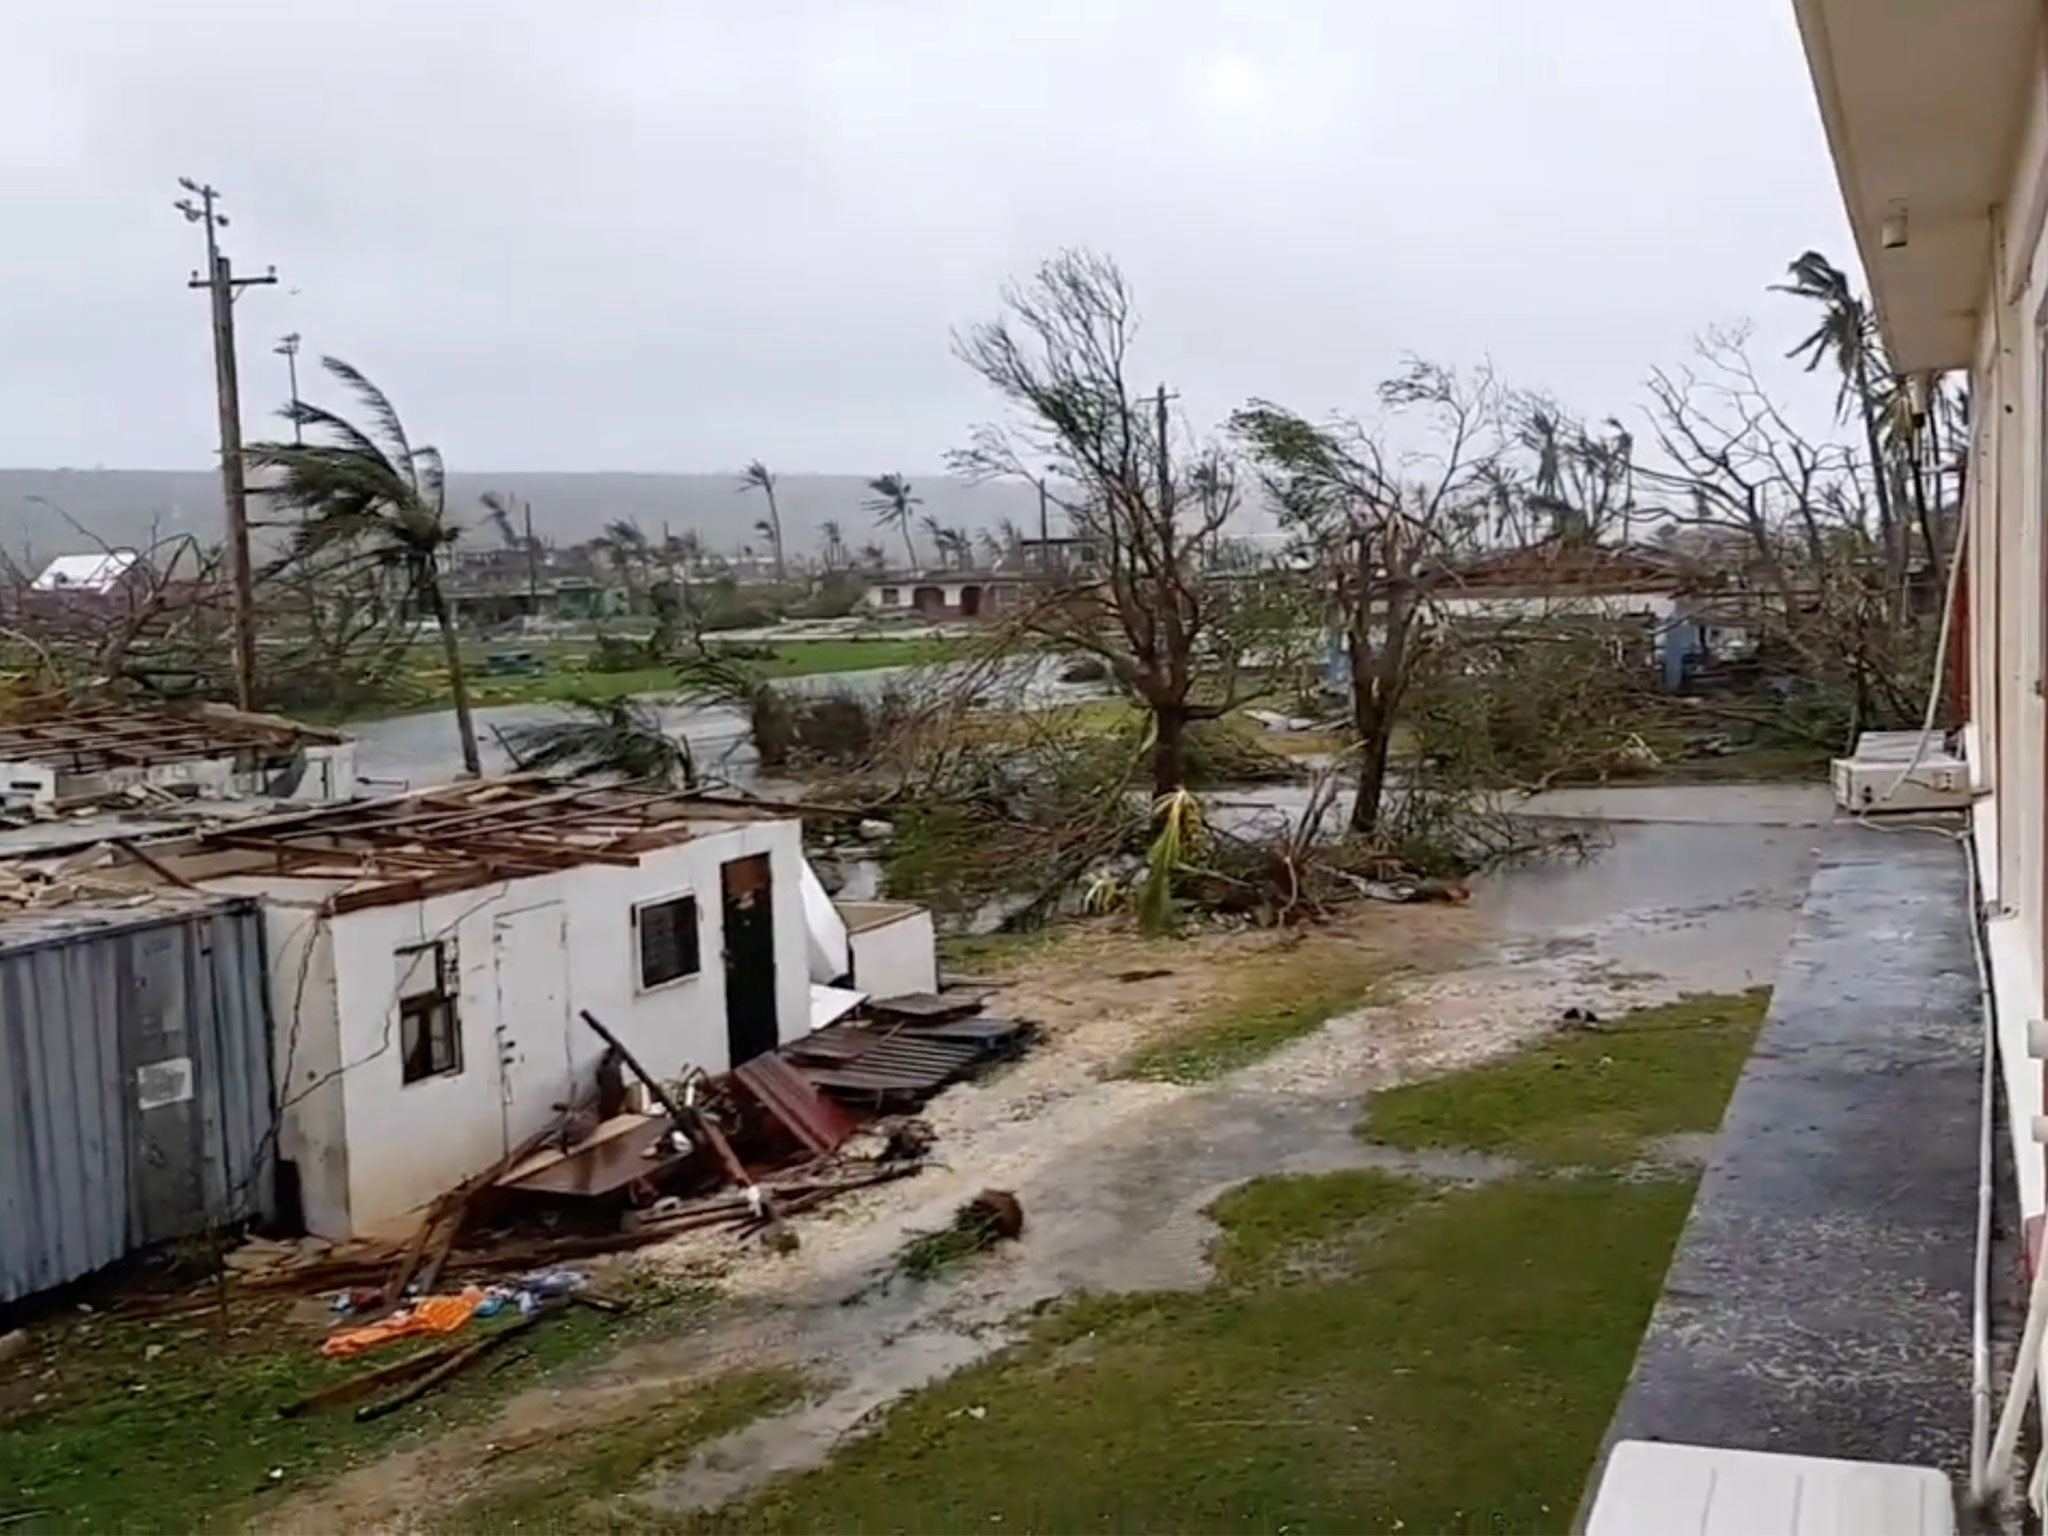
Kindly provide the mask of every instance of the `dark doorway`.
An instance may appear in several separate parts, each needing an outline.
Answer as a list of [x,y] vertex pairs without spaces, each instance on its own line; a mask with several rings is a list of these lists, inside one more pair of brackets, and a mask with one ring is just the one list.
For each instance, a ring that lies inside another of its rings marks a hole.
[[723,948],[728,1026],[729,1067],[735,1067],[778,1046],[772,892],[769,855],[762,854],[727,862],[722,866]]
[[930,617],[942,616],[945,607],[943,590],[934,586],[919,586],[914,589],[912,595],[912,606],[918,613]]
[[959,598],[959,610],[962,617],[969,618],[978,616],[981,608],[982,590],[979,586],[967,585],[961,588]]

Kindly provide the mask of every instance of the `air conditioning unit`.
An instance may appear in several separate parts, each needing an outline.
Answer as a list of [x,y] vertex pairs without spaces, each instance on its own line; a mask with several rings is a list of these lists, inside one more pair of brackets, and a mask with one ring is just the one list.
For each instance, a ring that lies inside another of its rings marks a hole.
[[1939,735],[1923,738],[1919,731],[1861,733],[1853,756],[1833,760],[1832,771],[1835,800],[1840,807],[1861,814],[1920,812],[1965,809],[1971,801],[1971,785],[1967,762]]

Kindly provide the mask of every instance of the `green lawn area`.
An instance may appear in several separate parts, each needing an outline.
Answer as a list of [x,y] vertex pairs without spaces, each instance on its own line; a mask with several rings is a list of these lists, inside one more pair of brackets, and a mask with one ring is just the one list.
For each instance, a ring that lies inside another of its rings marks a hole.
[[[21,1531],[189,1531],[240,1526],[286,1495],[305,1492],[355,1464],[478,1416],[518,1392],[648,1333],[673,1328],[707,1303],[706,1292],[642,1289],[633,1313],[621,1319],[578,1308],[545,1322],[422,1401],[365,1424],[354,1421],[352,1404],[284,1420],[277,1408],[313,1389],[406,1357],[404,1344],[338,1363],[319,1356],[319,1328],[287,1321],[277,1303],[236,1302],[224,1336],[212,1316],[158,1321],[89,1313],[47,1326],[45,1351],[4,1369],[34,1376],[45,1403],[12,1394],[0,1402],[0,1517],[26,1509],[39,1512]],[[508,1314],[471,1329],[505,1327],[514,1319]]]
[[[1071,1297],[1030,1320],[1022,1342],[899,1403],[870,1435],[848,1442],[829,1463],[683,1528],[743,1531],[1080,1531],[1339,1530],[1431,1532],[1561,1531],[1567,1528],[1689,1208],[1695,1178],[1649,1158],[1657,1137],[1716,1124],[1762,1010],[1756,995],[1710,998],[1619,1020],[1613,1031],[1552,1044],[1375,1101],[1414,1142],[1526,1153],[1523,1171],[1483,1185],[1440,1184],[1369,1169],[1261,1178],[1214,1202],[1216,1281],[1200,1292]],[[1581,1091],[1582,1073],[1620,1091],[1648,1088],[1641,1106],[1617,1114],[1614,1093]]]
[[1139,1047],[1123,1066],[1122,1075],[1147,1080],[1192,1083],[1210,1080],[1251,1063],[1309,1033],[1333,1017],[1372,1002],[1388,978],[1387,966],[1354,954],[1340,937],[1313,933],[1297,948],[1247,960],[1238,973],[1236,988],[1184,1022],[1179,1022]]
[[[591,672],[583,668],[588,646],[540,648],[548,663],[546,671],[526,675],[486,676],[481,671],[482,649],[468,657],[472,702],[478,706],[661,694],[675,691],[674,671],[666,665],[613,672]],[[764,675],[773,678],[939,663],[968,654],[969,642],[939,638],[785,640],[772,646],[770,655],[752,662]],[[422,647],[419,666],[409,674],[405,696],[381,714],[412,713],[449,707],[447,669],[434,663]]]
[[1665,1007],[1641,1010],[1599,1027],[1562,1034],[1511,1058],[1448,1078],[1398,1088],[1376,1097],[1359,1134],[1373,1142],[1409,1148],[1456,1147],[1495,1153],[1550,1167],[1620,1168],[1638,1158],[1646,1138],[1666,1132],[1713,1131],[1765,1011],[1769,991],[1758,989],[1741,995],[1692,997]]

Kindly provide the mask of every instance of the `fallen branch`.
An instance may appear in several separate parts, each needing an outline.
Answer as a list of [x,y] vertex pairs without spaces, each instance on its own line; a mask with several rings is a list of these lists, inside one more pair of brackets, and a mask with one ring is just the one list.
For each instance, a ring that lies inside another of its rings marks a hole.
[[316,1389],[279,1406],[279,1417],[296,1418],[314,1409],[335,1406],[370,1394],[383,1387],[411,1379],[446,1361],[466,1346],[451,1341],[409,1357]]
[[368,1422],[384,1416],[424,1396],[561,1309],[560,1304],[544,1304],[532,1314],[461,1347],[425,1375],[389,1398],[357,1408],[354,1418],[359,1422]]

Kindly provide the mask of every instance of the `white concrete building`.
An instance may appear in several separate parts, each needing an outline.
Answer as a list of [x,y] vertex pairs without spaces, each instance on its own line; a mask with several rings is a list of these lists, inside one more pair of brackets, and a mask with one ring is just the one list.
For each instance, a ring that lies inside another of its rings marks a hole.
[[693,1066],[715,1074],[808,1031],[810,998],[799,822],[680,795],[514,779],[473,783],[251,823],[152,848],[158,860],[212,892],[261,896],[265,907],[281,1157],[295,1165],[304,1220],[315,1234],[337,1237],[403,1226],[437,1194],[494,1164],[591,1085],[604,1044],[579,1016],[590,1010],[654,1073],[672,1077]]
[[1950,642],[1962,649],[1966,749],[1976,793],[1972,827],[2028,1252],[2037,1254],[2044,1206],[2044,1158],[2031,1126],[2043,1107],[2041,1063],[2028,1053],[2028,1021],[2043,1017],[2044,937],[2048,937],[2048,802],[2048,708],[2044,708],[2043,583],[2048,577],[2048,455],[2044,455],[2044,405],[2048,405],[2048,37],[2040,0],[1794,0],[1824,126],[1887,348],[1894,366],[1909,376],[1969,371],[1972,433],[1964,463],[1966,553]]
[[911,616],[928,619],[970,619],[1014,607],[1025,585],[1021,577],[999,573],[958,571],[897,574],[873,577],[863,595],[863,604],[872,613],[884,616]]
[[138,566],[139,554],[131,548],[64,555],[52,559],[31,582],[31,590],[38,593],[75,592],[103,595],[115,592],[125,577]]

